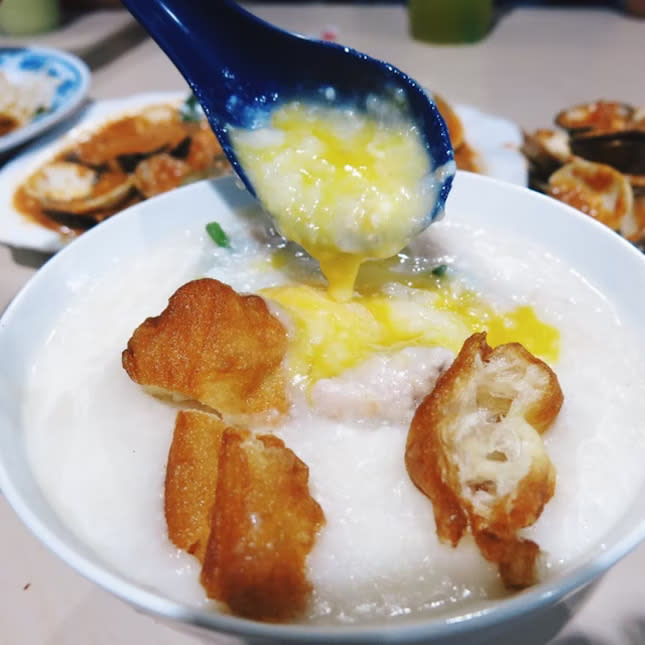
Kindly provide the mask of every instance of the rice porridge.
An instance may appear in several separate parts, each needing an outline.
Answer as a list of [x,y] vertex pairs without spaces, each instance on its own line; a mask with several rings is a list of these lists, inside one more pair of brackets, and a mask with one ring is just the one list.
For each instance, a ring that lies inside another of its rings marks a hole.
[[[314,592],[304,621],[316,624],[353,623],[436,614],[459,607],[474,609],[506,594],[494,564],[485,561],[469,536],[455,548],[437,542],[431,502],[410,482],[404,463],[406,434],[416,406],[439,371],[449,364],[470,330],[472,307],[499,328],[496,343],[518,338],[547,360],[558,376],[565,398],[564,407],[543,438],[558,475],[555,494],[534,526],[521,532],[542,547],[541,579],[556,575],[595,548],[635,495],[643,478],[640,454],[645,445],[640,423],[645,414],[645,369],[635,348],[641,346],[633,329],[615,314],[611,301],[558,258],[526,240],[503,233],[469,228],[455,213],[418,236],[394,265],[366,264],[358,304],[373,313],[376,343],[367,348],[351,335],[351,320],[315,290],[322,280],[315,265],[298,250],[267,234],[256,214],[244,211],[222,224],[231,240],[231,248],[217,248],[197,226],[143,257],[124,260],[97,281],[80,281],[73,304],[62,314],[34,363],[24,409],[28,452],[42,490],[64,522],[112,568],[122,575],[166,596],[197,606],[215,606],[199,584],[199,562],[169,543],[163,511],[163,481],[178,404],[155,399],[130,380],[121,365],[121,353],[136,326],[165,307],[169,296],[183,283],[201,276],[215,277],[241,292],[262,293],[289,331],[292,346],[289,361],[291,412],[273,431],[310,467],[310,492],[324,510],[326,521],[307,563]],[[326,352],[312,353],[297,337],[315,311],[323,311],[326,323],[316,330]],[[398,270],[428,277],[430,268],[445,265],[448,275],[429,278],[429,286],[396,279]],[[379,332],[384,301],[394,303],[387,317],[390,333]],[[411,321],[418,324],[423,311],[425,330],[409,335]],[[323,344],[338,336],[345,339],[343,346]],[[446,289],[460,297],[447,300]]]

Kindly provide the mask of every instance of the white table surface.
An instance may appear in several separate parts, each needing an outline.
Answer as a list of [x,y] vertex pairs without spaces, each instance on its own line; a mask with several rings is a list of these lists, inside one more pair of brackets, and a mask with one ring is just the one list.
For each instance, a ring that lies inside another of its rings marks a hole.
[[[424,85],[442,93],[450,102],[474,105],[487,112],[506,117],[527,130],[549,125],[554,114],[565,106],[598,98],[612,98],[645,106],[645,21],[603,9],[517,8],[503,15],[483,42],[464,46],[432,46],[411,40],[407,31],[407,15],[403,7],[352,7],[340,5],[249,5],[261,16],[288,29],[316,35],[329,26],[337,31],[339,41],[396,64]],[[77,575],[53,556],[29,534],[0,495],[0,542],[3,561],[0,570],[0,643],[10,645],[103,645],[122,644],[193,645],[201,641],[181,634],[138,613]],[[645,585],[641,583],[645,569],[645,545],[614,567],[587,597],[582,609],[552,642],[561,645],[634,645],[645,643]],[[184,81],[151,40],[124,51],[94,72],[91,93],[94,98],[112,98],[144,91],[185,89]],[[44,260],[40,254],[0,246],[0,312]],[[100,21],[91,21],[99,37]],[[525,642],[519,633],[515,642]]]

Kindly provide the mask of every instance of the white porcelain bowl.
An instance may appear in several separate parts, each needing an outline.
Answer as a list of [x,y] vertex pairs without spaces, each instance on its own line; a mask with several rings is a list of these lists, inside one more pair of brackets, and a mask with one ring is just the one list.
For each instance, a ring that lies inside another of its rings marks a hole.
[[[261,624],[181,604],[131,580],[104,563],[89,546],[83,543],[59,518],[36,481],[28,459],[24,439],[24,393],[34,359],[51,332],[54,321],[78,295],[80,286],[110,273],[114,267],[159,248],[166,241],[200,229],[210,220],[226,221],[231,211],[249,206],[250,198],[236,187],[231,178],[192,185],[142,203],[96,227],[53,257],[35,276],[11,304],[0,321],[0,485],[5,496],[29,529],[51,550],[81,574],[138,608],[178,626],[204,635],[226,633],[250,640],[272,639],[278,642],[359,643],[482,642],[516,625],[520,621],[531,621],[560,606],[623,557],[645,537],[645,495],[636,493],[628,509],[603,538],[601,547],[594,549],[562,575],[475,612],[453,611],[435,618],[362,626],[317,627]],[[571,264],[575,270],[608,295],[619,315],[630,321],[645,321],[645,299],[637,295],[645,281],[645,257],[608,229],[564,205],[529,190],[471,174],[459,172],[448,203],[448,217],[460,218],[473,226],[505,228],[540,243]],[[92,321],[98,335],[105,321]],[[563,621],[569,609],[559,610]]]

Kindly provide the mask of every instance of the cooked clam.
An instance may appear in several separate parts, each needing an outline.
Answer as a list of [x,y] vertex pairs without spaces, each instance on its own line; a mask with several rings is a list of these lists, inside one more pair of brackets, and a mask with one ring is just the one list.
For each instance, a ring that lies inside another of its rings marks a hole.
[[78,215],[85,215],[97,210],[109,208],[118,204],[126,198],[133,188],[133,181],[128,175],[120,171],[110,171],[100,172],[92,168],[68,161],[55,161],[44,166],[30,177],[24,185],[25,191],[46,210],[63,212]]
[[567,108],[556,115],[555,121],[557,125],[573,134],[577,132],[596,130],[606,131],[623,129],[630,124],[634,110],[633,106],[614,101],[597,100],[596,101]]
[[578,209],[627,237],[631,237],[636,233],[637,227],[634,220],[632,187],[625,176],[610,166],[587,161],[582,159],[574,159],[552,174],[548,182],[548,191],[550,195]]
[[[109,123],[97,133],[93,133],[77,143],[69,154],[70,159],[98,168],[108,165],[114,165],[114,160],[118,160],[121,171],[131,172],[140,160],[158,152],[169,151],[178,147],[186,138],[186,129],[180,119],[177,109],[167,105],[159,105],[146,108],[141,113]],[[136,157],[134,164],[132,157]]]
[[167,191],[180,186],[192,171],[192,167],[185,161],[174,157],[166,153],[161,153],[149,157],[138,164],[134,173],[134,182],[137,189],[147,198]]
[[524,132],[523,138],[522,151],[529,161],[532,178],[538,181],[546,182],[551,174],[572,158],[567,135],[562,132],[549,129],[539,129],[532,134]]
[[645,251],[645,107],[635,108],[622,102],[600,100],[565,109],[556,116],[555,122],[566,131],[540,130],[531,135],[525,134],[522,150],[529,163],[529,186],[566,202],[591,216],[615,230]]
[[639,175],[645,174],[645,130],[631,128],[617,131],[595,131],[575,135],[570,138],[571,151],[576,155],[595,162],[607,164],[624,173]]

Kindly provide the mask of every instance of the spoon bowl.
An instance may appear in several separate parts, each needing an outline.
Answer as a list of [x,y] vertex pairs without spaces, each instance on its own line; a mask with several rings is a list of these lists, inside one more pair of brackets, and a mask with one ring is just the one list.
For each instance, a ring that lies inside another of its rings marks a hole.
[[[417,83],[395,67],[347,47],[290,33],[266,23],[229,0],[207,3],[196,0],[124,0],[124,4],[155,40],[182,73],[201,105],[231,164],[249,191],[255,196],[255,190],[236,155],[228,135],[228,125],[251,129],[260,126],[277,105],[290,100],[332,101],[336,105],[364,108],[369,96],[390,98],[406,107],[407,115],[421,133],[433,170],[454,160],[454,155],[446,126],[434,102]],[[442,212],[455,173],[448,172],[444,178],[435,204],[428,216],[428,224]]]

